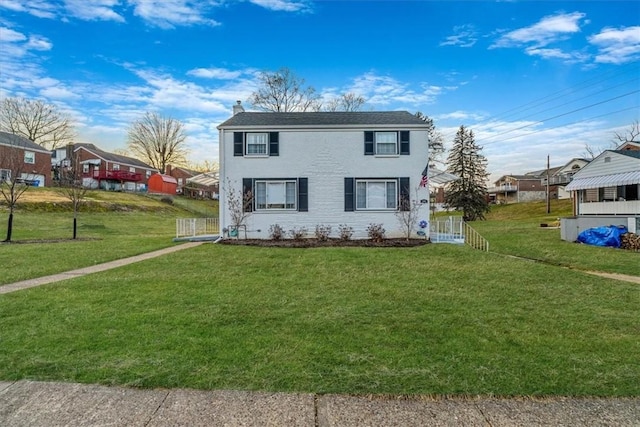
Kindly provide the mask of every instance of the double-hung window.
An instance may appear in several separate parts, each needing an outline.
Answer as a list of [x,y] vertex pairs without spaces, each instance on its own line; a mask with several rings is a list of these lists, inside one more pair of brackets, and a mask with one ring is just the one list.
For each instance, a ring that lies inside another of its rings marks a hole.
[[394,155],[398,154],[397,136],[397,132],[375,132],[375,151],[377,155]]
[[5,181],[10,182],[11,180],[11,170],[9,169],[0,169],[0,183]]
[[397,180],[356,180],[356,210],[383,210],[390,209],[395,210],[397,207],[398,196],[397,191]]
[[256,201],[256,210],[269,210],[274,209],[283,210],[296,210],[296,204],[297,196],[296,191],[297,183],[295,180],[285,181],[270,181],[272,180],[262,181],[255,181]]
[[29,164],[35,164],[35,153],[30,151],[25,151],[24,154],[24,163]]
[[268,154],[269,134],[267,133],[246,133],[246,155],[255,155],[259,156]]

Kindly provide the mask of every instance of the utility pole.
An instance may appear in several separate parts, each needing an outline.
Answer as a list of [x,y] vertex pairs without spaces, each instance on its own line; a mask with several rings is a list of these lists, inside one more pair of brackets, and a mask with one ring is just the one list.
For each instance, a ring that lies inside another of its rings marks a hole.
[[546,211],[548,215],[551,211],[550,206],[550,198],[549,183],[550,177],[549,173],[550,165],[550,158],[548,154],[547,159],[546,182]]

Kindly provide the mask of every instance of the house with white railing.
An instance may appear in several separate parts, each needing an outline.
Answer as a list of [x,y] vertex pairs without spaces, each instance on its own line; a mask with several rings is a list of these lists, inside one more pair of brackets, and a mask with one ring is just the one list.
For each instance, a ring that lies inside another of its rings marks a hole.
[[586,229],[599,226],[618,225],[627,227],[629,231],[636,233],[640,232],[640,150],[607,150],[602,153],[574,175],[572,180],[565,189],[572,192],[574,203],[573,207],[574,217],[561,219],[561,235],[563,240],[574,241],[579,233]]

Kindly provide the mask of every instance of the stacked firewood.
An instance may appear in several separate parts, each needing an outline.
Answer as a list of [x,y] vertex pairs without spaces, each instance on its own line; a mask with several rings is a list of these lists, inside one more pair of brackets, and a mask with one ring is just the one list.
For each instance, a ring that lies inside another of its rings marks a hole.
[[621,235],[621,248],[630,250],[635,251],[640,251],[640,235],[633,233],[629,232]]

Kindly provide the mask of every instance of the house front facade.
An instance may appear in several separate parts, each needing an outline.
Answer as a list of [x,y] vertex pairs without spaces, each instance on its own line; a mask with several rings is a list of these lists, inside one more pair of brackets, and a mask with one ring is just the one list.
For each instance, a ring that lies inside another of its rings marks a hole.
[[381,224],[388,237],[404,237],[398,212],[407,212],[405,200],[409,200],[414,207],[417,220],[412,233],[414,237],[420,220],[429,221],[429,189],[420,185],[428,157],[428,136],[426,123],[407,112],[310,112],[282,113],[246,112],[234,107],[234,115],[218,127],[220,138],[220,212],[221,230],[229,230],[233,225],[230,208],[232,194],[249,196],[245,209],[251,212],[246,221],[247,238],[270,238],[269,228],[277,224],[285,231],[305,228],[311,237],[317,225],[329,225],[332,229],[331,237],[337,237],[340,225],[353,229],[353,238],[367,238],[369,224]]
[[498,204],[504,204],[544,200],[546,196],[546,189],[541,183],[540,177],[532,173],[523,175],[505,175],[501,177],[494,183],[494,187],[487,189],[492,201]]
[[147,183],[152,174],[159,172],[149,165],[137,159],[104,151],[92,144],[79,143],[72,146],[72,155],[82,171],[83,186],[90,188],[119,191],[143,191],[147,189]]
[[16,181],[32,186],[40,187],[49,186],[51,183],[51,152],[43,147],[35,143],[24,137],[6,132],[0,132],[0,181]]
[[630,232],[640,233],[640,150],[606,150],[579,171],[573,175],[573,179],[566,187],[567,191],[572,191],[574,195],[574,218],[563,218],[561,224],[561,233],[564,240],[575,241],[579,232],[592,227],[615,225],[626,226]]

